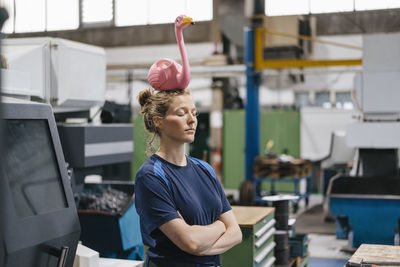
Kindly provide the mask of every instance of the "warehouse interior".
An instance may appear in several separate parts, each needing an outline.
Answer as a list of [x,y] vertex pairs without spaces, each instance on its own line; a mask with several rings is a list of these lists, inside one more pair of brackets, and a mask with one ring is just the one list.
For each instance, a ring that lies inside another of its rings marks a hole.
[[[135,175],[157,147],[157,142],[150,152],[147,143],[153,136],[146,131],[138,100],[139,93],[149,87],[149,70],[158,59],[169,58],[183,65],[186,57],[190,66],[189,89],[198,113],[195,141],[185,145],[185,154],[209,163],[223,188],[243,234],[242,242],[220,255],[221,267],[277,266],[293,267],[380,266],[400,266],[400,103],[400,2],[396,0],[343,0],[334,2],[322,0],[143,0],[0,0],[1,53],[0,120],[0,267],[127,267],[146,266],[147,245],[142,241],[140,219],[135,206]],[[184,48],[178,47],[175,20],[181,14],[191,17],[194,23],[183,30]]]

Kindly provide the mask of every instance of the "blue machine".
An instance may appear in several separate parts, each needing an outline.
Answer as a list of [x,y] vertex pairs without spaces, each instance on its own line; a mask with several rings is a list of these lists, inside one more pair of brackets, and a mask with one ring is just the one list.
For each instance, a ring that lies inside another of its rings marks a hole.
[[356,247],[364,243],[373,244],[385,244],[394,245],[395,235],[399,232],[400,222],[400,181],[399,177],[349,177],[341,176],[333,179],[328,192],[330,199],[331,213],[341,219],[336,223],[336,232],[337,238],[345,239],[349,238],[352,246]]
[[[398,119],[400,115],[400,106],[398,102],[400,95],[398,88],[400,80],[400,69],[398,63],[400,59],[400,54],[392,52],[399,51],[400,33],[393,34],[376,34],[363,36],[363,56],[362,60],[363,70],[356,75],[355,82],[356,100],[359,105],[360,114],[359,121],[348,126],[346,133],[346,145],[357,150],[357,160],[355,164],[356,177],[350,177],[340,176],[331,180],[328,192],[332,214],[337,216],[341,222],[337,224],[339,233],[344,234],[348,227],[349,238],[353,246],[357,246],[363,243],[382,244],[394,245],[395,235],[399,232],[400,204],[400,174],[399,170],[400,124]],[[347,217],[348,225],[342,224]]]

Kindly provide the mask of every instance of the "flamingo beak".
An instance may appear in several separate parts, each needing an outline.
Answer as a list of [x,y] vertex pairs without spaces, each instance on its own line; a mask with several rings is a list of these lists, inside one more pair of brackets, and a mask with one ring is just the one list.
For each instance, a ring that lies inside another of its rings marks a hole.
[[184,17],[182,23],[185,25],[194,24],[193,19],[189,17]]

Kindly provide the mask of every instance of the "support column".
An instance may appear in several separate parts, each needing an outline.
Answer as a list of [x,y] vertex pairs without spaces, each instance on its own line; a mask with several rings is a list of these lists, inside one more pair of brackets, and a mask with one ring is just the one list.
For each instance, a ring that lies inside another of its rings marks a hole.
[[261,73],[254,71],[254,25],[245,28],[245,54],[246,76],[246,83],[247,93],[245,109],[246,113],[245,118],[245,142],[246,180],[250,182],[253,178],[253,165],[255,157],[259,155],[260,129],[259,94],[259,87],[261,79]]

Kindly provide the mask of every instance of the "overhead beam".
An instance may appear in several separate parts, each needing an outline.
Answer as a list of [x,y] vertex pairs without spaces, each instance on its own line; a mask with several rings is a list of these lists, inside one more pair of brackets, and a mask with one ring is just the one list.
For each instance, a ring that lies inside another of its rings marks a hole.
[[351,66],[362,65],[362,59],[342,59],[328,60],[330,59],[322,60],[268,60],[264,60],[264,34],[265,30],[261,27],[257,27],[255,30],[255,39],[254,43],[255,47],[254,54],[254,67],[255,71],[260,71],[267,68],[281,69],[284,68],[297,68],[318,67],[341,66]]

